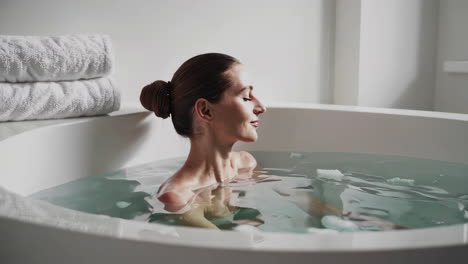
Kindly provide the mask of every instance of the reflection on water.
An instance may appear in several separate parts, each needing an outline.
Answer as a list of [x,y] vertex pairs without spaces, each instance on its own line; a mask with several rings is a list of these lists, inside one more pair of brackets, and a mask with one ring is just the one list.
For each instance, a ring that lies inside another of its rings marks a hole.
[[232,229],[240,225],[247,225],[258,226],[264,223],[260,213],[257,209],[244,207],[234,206],[231,204],[231,200],[236,199],[241,195],[246,193],[240,192],[233,192],[232,188],[228,186],[212,186],[199,191],[185,207],[181,209],[176,213],[154,213],[149,216],[149,222],[156,222],[164,224],[176,225],[180,225],[209,228],[214,229]]
[[252,152],[260,166],[249,180],[236,180],[222,186],[217,185],[199,189],[186,205],[176,210],[167,211],[167,207],[155,198],[157,190],[164,180],[175,172],[184,162],[183,158],[160,161],[125,169],[108,174],[85,178],[33,194],[33,198],[44,200],[57,205],[80,211],[148,222],[228,230],[249,227],[272,232],[316,232],[326,229],[340,232],[373,231],[426,227],[464,223],[468,221],[468,165],[438,161],[392,156],[349,153],[301,153],[279,152]]

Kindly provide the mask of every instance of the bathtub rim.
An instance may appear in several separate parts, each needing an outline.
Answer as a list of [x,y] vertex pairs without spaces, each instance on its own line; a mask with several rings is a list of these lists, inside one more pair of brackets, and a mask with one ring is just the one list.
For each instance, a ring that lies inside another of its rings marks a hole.
[[294,102],[294,103],[278,101],[271,101],[265,104],[268,112],[268,108],[287,109],[308,109],[325,110],[347,112],[366,113],[370,113],[388,115],[408,116],[417,117],[422,117],[442,119],[456,120],[463,121],[468,121],[468,114],[447,112],[420,110],[403,109],[370,107],[362,106],[343,105],[333,104],[326,104],[304,103]]
[[[75,232],[87,235],[112,239],[148,243],[156,246],[160,244],[179,247],[186,247],[198,249],[265,252],[270,253],[348,253],[352,252],[357,253],[391,251],[428,250],[440,248],[461,247],[468,247],[468,223],[455,225],[403,230],[397,230],[373,232],[372,231],[304,234],[281,232],[262,232],[258,234],[227,230],[213,230],[201,228],[178,226],[168,226],[178,234],[183,233],[197,234],[197,238],[189,240],[166,241],[164,234],[158,233],[155,237],[155,232],[160,232],[160,228],[167,229],[167,225],[155,223],[143,222],[87,213],[64,208],[30,198],[22,197],[33,202],[45,203],[57,210],[74,212],[75,216],[86,216],[90,219],[89,224],[93,224],[95,219],[107,218],[109,223],[113,222],[118,224],[119,234],[106,234],[84,230],[78,230],[61,226],[55,226],[45,221],[40,222],[8,216],[0,215],[0,220],[5,219],[43,228],[50,228],[66,232]],[[440,236],[449,233],[463,234],[463,238],[443,243],[436,242]],[[127,228],[133,231],[138,230],[149,232],[154,236],[138,237],[131,235],[124,235],[120,233]],[[211,237],[218,237],[223,235],[223,245],[214,239],[206,245],[199,244],[199,238],[204,237],[207,241]],[[261,241],[249,244],[229,243],[240,239],[252,241],[256,235],[261,235]],[[355,243],[351,245],[340,245],[340,242],[354,241],[355,240],[363,241],[368,243]],[[309,247],[300,247],[306,243],[311,243]],[[267,245],[260,244],[267,239]],[[419,239],[425,243],[415,242]],[[76,221],[76,219],[68,219],[68,221]],[[361,244],[369,244],[373,246],[365,246]],[[299,247],[291,247],[292,244]],[[326,244],[322,239],[327,240]],[[368,242],[370,237],[372,242]]]
[[[271,101],[265,103],[267,110],[270,108],[285,109],[309,109],[344,112],[367,113],[385,115],[393,115],[442,119],[455,120],[468,122],[468,114],[420,110],[400,109],[356,106],[329,104],[303,103],[295,102]],[[69,118],[57,119],[32,120],[18,121],[8,121],[0,122],[0,130],[5,128],[12,127],[18,130],[4,135],[0,134],[0,142],[6,140],[10,137],[32,130],[39,129],[44,127],[59,126],[76,123],[85,122],[102,118],[127,115],[135,115],[150,112],[137,103],[127,103],[122,105],[119,110],[105,115],[95,116],[86,116]],[[25,128],[20,127],[25,123],[31,124],[30,126]]]

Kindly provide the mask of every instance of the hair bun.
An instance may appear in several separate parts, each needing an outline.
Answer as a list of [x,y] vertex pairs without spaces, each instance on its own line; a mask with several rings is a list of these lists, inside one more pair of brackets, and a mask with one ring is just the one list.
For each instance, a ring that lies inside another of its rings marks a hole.
[[170,97],[169,83],[159,80],[154,82],[143,87],[140,97],[140,102],[144,108],[155,113],[155,115],[164,119],[170,116],[170,106],[171,102]]

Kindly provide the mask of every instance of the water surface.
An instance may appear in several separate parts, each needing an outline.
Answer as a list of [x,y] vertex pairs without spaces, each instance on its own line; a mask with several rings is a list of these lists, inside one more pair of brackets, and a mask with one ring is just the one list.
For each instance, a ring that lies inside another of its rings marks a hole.
[[101,175],[84,178],[32,194],[32,198],[44,200],[56,205],[80,211],[139,221],[227,230],[249,227],[264,231],[306,233],[327,231],[338,232],[377,231],[399,229],[409,229],[458,224],[468,222],[468,192],[468,165],[464,164],[398,156],[319,152],[308,153],[288,152],[266,152],[252,151],[259,164],[251,180],[243,181],[233,181],[223,186],[213,186],[199,190],[188,206],[175,213],[168,212],[155,197],[157,189],[163,181],[181,167],[186,157],[152,162]]

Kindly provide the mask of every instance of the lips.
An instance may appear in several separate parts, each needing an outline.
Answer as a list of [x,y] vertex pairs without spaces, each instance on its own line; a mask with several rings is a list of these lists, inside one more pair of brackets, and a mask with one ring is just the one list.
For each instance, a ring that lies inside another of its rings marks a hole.
[[253,126],[256,128],[260,127],[259,126],[259,121],[258,120],[250,122],[252,125]]

